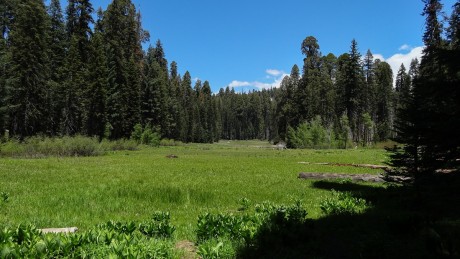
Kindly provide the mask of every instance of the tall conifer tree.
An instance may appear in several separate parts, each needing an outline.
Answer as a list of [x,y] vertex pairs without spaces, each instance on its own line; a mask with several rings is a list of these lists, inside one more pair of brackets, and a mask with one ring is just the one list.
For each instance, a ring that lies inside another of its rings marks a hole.
[[9,35],[11,43],[10,51],[11,55],[9,70],[8,86],[11,95],[10,104],[10,127],[14,134],[24,137],[43,132],[45,128],[44,124],[46,120],[45,115],[47,112],[43,106],[45,102],[46,86],[46,82],[48,78],[47,55],[48,52],[46,39],[48,38],[47,15],[43,1],[39,0],[18,1],[14,11],[15,15],[15,22]]

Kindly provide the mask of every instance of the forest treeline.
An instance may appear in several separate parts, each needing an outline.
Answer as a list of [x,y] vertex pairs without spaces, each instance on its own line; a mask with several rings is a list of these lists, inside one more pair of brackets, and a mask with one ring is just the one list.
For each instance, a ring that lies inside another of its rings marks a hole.
[[396,137],[394,132],[397,111],[405,105],[405,99],[409,98],[414,80],[419,75],[419,61],[414,59],[408,69],[401,65],[393,86],[393,73],[388,63],[374,58],[370,50],[362,57],[355,39],[351,43],[350,51],[337,57],[333,54],[322,55],[316,37],[309,36],[301,43],[301,51],[305,56],[302,69],[294,65],[289,76],[284,78],[280,87],[240,93],[228,87],[212,94],[210,82],[197,80],[194,84],[189,71],[180,76],[177,62],[167,62],[160,39],[145,51],[141,46],[150,41],[149,33],[142,26],[140,13],[130,0],[113,0],[105,10],[94,10],[90,0],[70,0],[63,11],[58,0],[51,0],[47,7],[43,0],[5,0],[0,3],[0,130],[21,138],[36,135],[60,136],[77,134],[114,139],[130,137],[136,125],[156,131],[161,137],[186,142],[212,142],[222,139],[267,139],[275,142],[286,141],[290,146],[304,147],[313,146],[346,147],[352,142],[363,145]]

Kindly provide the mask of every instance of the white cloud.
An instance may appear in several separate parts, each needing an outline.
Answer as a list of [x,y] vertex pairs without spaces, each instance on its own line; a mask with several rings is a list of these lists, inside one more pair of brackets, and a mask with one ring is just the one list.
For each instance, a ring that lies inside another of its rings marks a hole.
[[243,87],[251,86],[251,83],[244,81],[239,81],[235,80],[233,81],[228,85],[230,88],[234,88]]
[[422,56],[422,54],[424,47],[420,46],[420,47],[413,48],[409,53],[405,54],[401,54],[399,53],[392,56],[385,61],[389,63],[393,70],[394,74],[395,75],[396,75],[402,63],[406,67],[407,71],[409,69],[412,59],[417,58],[420,60]]
[[279,70],[273,69],[267,69],[266,72],[268,75],[275,76],[275,77],[278,76],[282,75],[284,72]]
[[422,46],[418,46],[420,47],[415,47],[410,49],[410,52],[405,54],[399,53],[395,54],[387,59],[385,59],[382,55],[378,54],[373,55],[375,59],[378,58],[382,60],[382,61],[386,61],[391,67],[393,71],[393,79],[396,80],[396,76],[401,64],[405,64],[404,65],[406,69],[406,73],[409,70],[411,61],[415,58],[419,59],[419,61],[420,61],[424,47]]
[[265,78],[270,79],[271,82],[267,82],[253,81],[252,82],[246,81],[241,81],[235,80],[231,82],[231,83],[227,85],[231,88],[243,88],[247,87],[250,88],[265,89],[276,88],[280,87],[280,85],[284,77],[289,75],[284,72],[280,70],[272,69],[267,69],[265,72],[269,75]]
[[407,44],[403,44],[399,49],[400,51],[405,50],[409,50],[410,48],[411,47]]

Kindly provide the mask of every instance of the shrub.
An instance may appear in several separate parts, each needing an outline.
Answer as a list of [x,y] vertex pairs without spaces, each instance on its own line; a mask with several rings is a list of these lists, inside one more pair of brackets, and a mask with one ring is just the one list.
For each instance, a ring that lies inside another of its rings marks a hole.
[[197,235],[197,239],[199,243],[203,242],[206,240],[216,238],[222,238],[226,237],[235,240],[245,239],[247,240],[254,235],[257,226],[258,220],[253,216],[243,215],[245,216],[239,216],[231,214],[224,214],[222,213],[214,215],[209,213],[206,213],[198,216],[197,230],[196,231]]
[[106,140],[102,140],[101,145],[103,150],[108,151],[118,151],[125,150],[132,151],[137,150],[139,149],[137,141],[124,139],[120,139],[118,140],[110,141]]
[[364,211],[368,208],[369,204],[365,199],[353,197],[351,193],[347,192],[339,192],[332,190],[332,197],[325,198],[321,201],[320,206],[321,210],[327,215],[349,215],[358,214]]
[[141,144],[153,146],[159,146],[161,137],[159,133],[153,130],[152,131],[152,126],[148,125],[143,129],[141,124],[136,124],[131,135],[131,139],[135,141],[139,144]]
[[307,123],[300,124],[298,128],[296,129],[289,127],[287,133],[287,141],[288,147],[293,148],[328,148],[332,147],[335,143],[335,138],[332,130],[329,130],[322,126],[321,117],[317,116],[316,118]]
[[163,146],[178,146],[182,145],[182,142],[178,141],[176,141],[173,139],[161,139],[160,144],[158,145]]
[[139,227],[139,231],[143,234],[150,237],[165,238],[171,238],[174,233],[176,228],[170,223],[170,216],[169,212],[155,212],[153,215],[151,220],[140,224]]
[[255,205],[255,213],[241,215],[225,214],[220,213],[215,215],[207,213],[203,214],[198,217],[197,232],[197,239],[199,243],[205,242],[206,240],[213,239],[227,238],[233,240],[237,243],[243,241],[248,245],[252,242],[255,236],[262,231],[265,232],[271,232],[275,231],[288,232],[299,225],[305,222],[307,213],[300,201],[296,201],[293,205],[278,205],[268,202]]
[[51,156],[95,156],[103,154],[104,151],[101,147],[97,138],[93,138],[76,135],[78,136],[71,137],[67,136],[59,138],[39,137],[31,137],[26,139],[22,142],[15,140],[11,140],[1,145],[0,153],[2,156],[25,157],[33,158]]

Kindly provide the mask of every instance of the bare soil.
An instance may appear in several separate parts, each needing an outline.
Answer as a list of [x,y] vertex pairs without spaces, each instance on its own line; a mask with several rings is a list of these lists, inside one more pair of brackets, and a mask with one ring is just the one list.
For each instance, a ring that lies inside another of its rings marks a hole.
[[188,240],[183,240],[176,243],[175,248],[183,251],[184,252],[181,258],[184,259],[193,259],[198,258],[196,251],[196,247],[194,243]]

